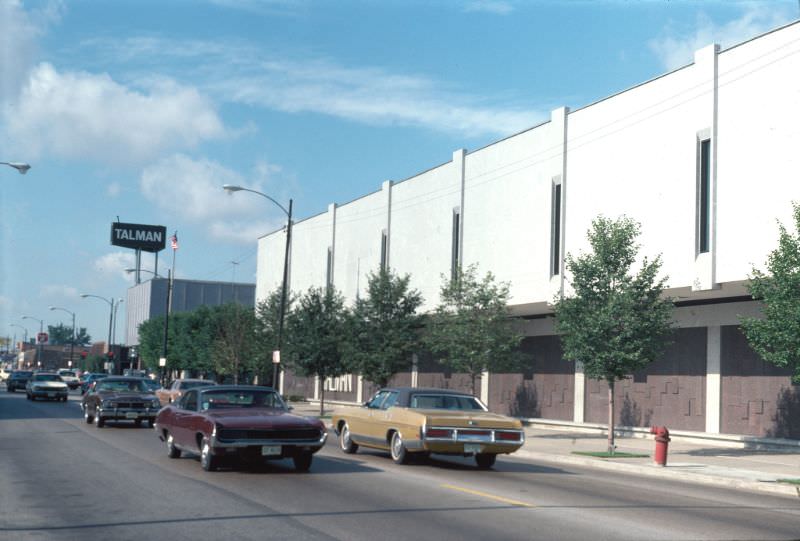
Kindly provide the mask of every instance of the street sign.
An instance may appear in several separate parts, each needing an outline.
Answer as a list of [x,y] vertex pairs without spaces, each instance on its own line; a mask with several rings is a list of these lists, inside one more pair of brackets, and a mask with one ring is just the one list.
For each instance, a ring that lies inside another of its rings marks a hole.
[[274,352],[273,350],[272,361],[275,364],[279,364],[280,362],[280,350],[275,350]]
[[165,357],[161,357],[160,359],[159,357],[159,366],[161,367],[165,367],[167,359]]
[[48,343],[48,337],[49,339],[48,333],[44,332],[40,332],[38,333],[37,334],[37,343],[44,344]]

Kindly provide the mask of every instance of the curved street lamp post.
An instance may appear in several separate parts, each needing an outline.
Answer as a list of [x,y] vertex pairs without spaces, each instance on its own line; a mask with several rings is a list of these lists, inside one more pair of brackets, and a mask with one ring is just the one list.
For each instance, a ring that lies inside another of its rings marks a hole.
[[112,351],[112,329],[115,311],[115,303],[113,298],[110,300],[104,297],[86,293],[79,295],[83,298],[88,298],[90,297],[99,299],[109,304],[110,308],[109,324],[108,333],[107,351]]
[[37,334],[37,361],[40,367],[43,359],[43,345],[40,340],[40,336],[43,332],[43,320],[30,316],[24,315],[23,314],[22,319],[30,319],[34,321],[38,321],[40,326],[39,336]]
[[289,199],[288,210],[270,196],[261,192],[235,185],[225,184],[222,188],[230,194],[239,191],[245,191],[253,193],[263,197],[267,199],[273,203],[285,213],[287,218],[285,252],[283,274],[277,345],[277,358],[273,357],[273,375],[272,386],[278,391],[278,384],[277,379],[279,362],[274,362],[280,359],[280,352],[282,345],[282,338],[286,307],[288,280],[288,263],[291,239],[292,223],[292,214],[293,200]]

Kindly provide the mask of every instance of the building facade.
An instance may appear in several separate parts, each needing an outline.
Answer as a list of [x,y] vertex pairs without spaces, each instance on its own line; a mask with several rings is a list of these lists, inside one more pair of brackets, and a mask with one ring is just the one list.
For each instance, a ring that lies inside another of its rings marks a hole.
[[[234,302],[251,307],[255,307],[255,284],[227,282],[174,279],[173,284],[171,312],[185,312],[194,310],[202,306],[220,305]],[[139,343],[139,325],[153,317],[162,316],[167,313],[168,291],[168,278],[155,278],[133,286],[128,289],[126,304],[126,345],[136,347]]]
[[[651,259],[661,255],[669,294],[675,301],[676,340],[664,357],[642,372],[618,384],[618,423],[643,427],[654,423],[691,431],[800,438],[800,391],[791,383],[790,372],[765,363],[750,349],[739,328],[740,318],[761,313],[746,291],[747,278],[755,265],[763,269],[769,252],[777,246],[778,223],[792,226],[792,202],[800,200],[800,23],[794,23],[723,51],[714,44],[697,51],[691,64],[581,108],[557,108],[546,122],[475,151],[456,150],[451,160],[400,182],[384,181],[379,190],[294,224],[290,271],[292,291],[331,284],[351,300],[366,289],[367,274],[385,265],[400,274],[410,274],[412,286],[423,293],[426,311],[436,307],[442,279],[458,266],[476,265],[480,274],[491,271],[498,280],[511,283],[511,311],[525,323],[524,349],[534,355],[532,365],[522,374],[484,374],[480,393],[492,409],[519,415],[577,422],[605,421],[605,384],[585,379],[580,367],[562,359],[559,340],[553,331],[552,299],[571,292],[564,257],[590,250],[586,234],[596,216],[628,216],[641,224],[641,254]],[[260,300],[281,285],[285,235],[279,230],[259,239],[256,297]],[[462,375],[446,373],[421,355],[410,372],[396,376],[399,381],[417,385],[466,387]],[[349,382],[328,382],[332,398],[351,402],[365,398],[371,389],[355,375]],[[311,395],[314,386],[287,373],[284,392]]]

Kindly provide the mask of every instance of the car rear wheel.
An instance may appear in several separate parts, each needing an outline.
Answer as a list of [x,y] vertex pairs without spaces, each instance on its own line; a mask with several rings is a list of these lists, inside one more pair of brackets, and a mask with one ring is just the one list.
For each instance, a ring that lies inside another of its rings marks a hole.
[[101,416],[97,415],[95,418],[95,424],[96,428],[103,428],[105,425],[105,421]]
[[309,451],[304,451],[293,456],[293,461],[296,471],[301,472],[307,472],[310,468],[313,458],[313,454]]
[[201,446],[201,465],[204,470],[210,472],[215,471],[218,467],[219,458],[212,454],[210,444],[207,439],[204,439]]
[[408,453],[401,436],[399,432],[394,432],[391,439],[390,450],[393,461],[398,464],[406,464],[408,461]]
[[349,426],[345,423],[340,432],[339,439],[340,443],[340,447],[344,453],[351,454],[356,453],[358,449],[358,445],[352,441]]
[[486,453],[479,453],[474,456],[476,461],[479,468],[484,469],[488,469],[492,467],[495,463],[496,459],[496,454]]
[[166,443],[168,455],[169,458],[180,458],[181,454],[181,450],[177,448],[174,444],[174,439],[171,433],[167,433],[166,439]]

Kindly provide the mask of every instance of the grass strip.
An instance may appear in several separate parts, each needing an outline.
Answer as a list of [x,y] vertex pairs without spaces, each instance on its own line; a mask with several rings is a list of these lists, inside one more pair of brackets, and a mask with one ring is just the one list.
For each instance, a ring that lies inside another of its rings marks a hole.
[[800,479],[794,478],[792,479],[779,479],[776,481],[783,483],[793,484],[796,485],[800,485]]
[[647,454],[630,453],[622,452],[614,452],[610,453],[606,451],[598,452],[591,452],[573,451],[572,454],[595,457],[598,458],[647,458],[651,455]]

